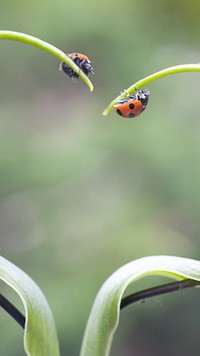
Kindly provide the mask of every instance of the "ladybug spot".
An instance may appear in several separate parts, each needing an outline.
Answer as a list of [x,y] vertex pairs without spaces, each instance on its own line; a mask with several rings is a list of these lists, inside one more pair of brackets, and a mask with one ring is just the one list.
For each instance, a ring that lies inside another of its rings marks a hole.
[[133,113],[129,113],[128,117],[131,118],[135,117],[135,114]]
[[135,106],[132,102],[131,104],[130,102],[129,107],[131,110],[134,109],[134,105]]
[[123,116],[122,112],[118,109],[117,108],[117,113],[121,116]]

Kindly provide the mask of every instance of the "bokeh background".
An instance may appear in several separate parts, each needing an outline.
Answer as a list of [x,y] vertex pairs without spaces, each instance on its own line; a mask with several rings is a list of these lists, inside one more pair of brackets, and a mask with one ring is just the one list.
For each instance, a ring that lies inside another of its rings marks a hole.
[[[107,277],[120,266],[134,259],[149,255],[168,254],[200,259],[200,165],[200,106],[199,93],[200,73],[187,73],[167,77],[148,85],[151,94],[147,110],[136,120],[124,120],[112,112],[106,117],[102,117],[102,111],[119,92],[145,76],[168,66],[186,63],[200,62],[200,24],[199,20],[200,4],[199,0],[157,0],[91,1],[6,0],[0,2],[0,28],[25,32],[50,42],[68,53],[77,51],[88,55],[94,67],[95,75],[91,78],[96,88],[92,94],[82,81],[74,82],[58,69],[60,64],[56,58],[38,49],[17,42],[1,41],[0,76],[0,238],[1,254],[27,272],[38,284],[46,295],[53,312],[58,332],[62,355],[78,356],[85,325],[96,293]],[[161,297],[126,309],[121,314],[120,326],[114,339],[111,355],[120,356],[138,355],[142,356],[173,355],[199,355],[199,289]],[[7,314],[1,311],[0,318],[0,356],[24,356],[22,342],[23,332]],[[1,283],[1,290],[23,310],[20,302],[10,290]],[[160,281],[145,280],[134,288],[147,287]]]

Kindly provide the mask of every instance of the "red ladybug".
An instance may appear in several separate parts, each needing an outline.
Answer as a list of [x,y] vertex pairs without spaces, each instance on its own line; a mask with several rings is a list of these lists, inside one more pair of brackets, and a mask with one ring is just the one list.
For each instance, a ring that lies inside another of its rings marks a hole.
[[[67,56],[72,59],[75,64],[88,76],[91,74],[89,73],[93,73],[93,68],[91,63],[89,59],[86,55],[78,53],[72,53]],[[66,62],[61,62],[60,69],[64,71],[69,77],[75,78],[79,78],[79,75],[71,69],[72,68],[65,63]]]
[[142,91],[137,90],[135,94],[131,95],[126,98],[120,99],[114,106],[114,110],[121,116],[127,118],[131,118],[139,116],[145,109],[148,103],[150,92],[146,89]]

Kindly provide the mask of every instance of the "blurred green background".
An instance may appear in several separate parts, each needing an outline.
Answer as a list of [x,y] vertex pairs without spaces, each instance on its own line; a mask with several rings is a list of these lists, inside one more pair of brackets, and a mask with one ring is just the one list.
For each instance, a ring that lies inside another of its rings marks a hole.
[[[200,74],[194,73],[170,76],[151,84],[148,88],[151,94],[147,110],[136,120],[123,120],[112,111],[108,117],[102,117],[102,111],[120,91],[147,75],[171,65],[200,62],[200,24],[199,20],[200,4],[199,0],[164,0],[84,1],[8,0],[0,2],[0,29],[20,31],[36,36],[55,45],[68,53],[77,51],[88,55],[94,67],[95,75],[91,78],[96,88],[92,94],[82,81],[74,82],[58,69],[60,64],[56,58],[35,48],[17,42],[1,41],[0,83],[0,242],[1,254],[26,271],[38,284],[46,295],[53,312],[58,331],[62,355],[78,355],[85,326],[95,295],[106,278],[115,270],[131,260],[149,255],[168,254],[200,259],[200,168],[199,164],[200,152],[200,109],[199,92]],[[138,355],[142,356],[173,355],[199,355],[199,290],[191,290],[159,298],[128,308],[121,313],[120,325],[115,337],[111,355],[120,356]],[[1,311],[0,318],[0,356],[24,356],[22,342],[23,332],[8,315]],[[2,291],[23,310],[15,295],[1,283]],[[146,287],[151,283],[145,280],[142,285]]]

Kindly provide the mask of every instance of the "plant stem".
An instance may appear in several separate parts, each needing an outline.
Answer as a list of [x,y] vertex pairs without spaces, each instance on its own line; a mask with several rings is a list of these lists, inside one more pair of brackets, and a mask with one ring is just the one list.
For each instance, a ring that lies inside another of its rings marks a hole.
[[162,70],[148,76],[140,80],[131,86],[125,91],[111,102],[108,106],[103,112],[103,116],[106,116],[111,111],[113,107],[116,103],[118,101],[122,98],[133,93],[135,91],[145,85],[145,86],[150,83],[157,79],[159,79],[163,77],[168,75],[181,73],[186,72],[199,72],[200,70],[200,65],[199,63],[197,64],[188,64],[173,66]]
[[19,310],[9,301],[1,294],[0,295],[0,305],[9,315],[15,319],[20,326],[24,329],[25,323],[25,318]]
[[0,39],[14,40],[17,41],[23,42],[30,45],[35,46],[55,56],[68,65],[75,71],[88,86],[91,92],[92,90],[93,92],[93,86],[90,80],[89,79],[72,60],[62,51],[56,47],[48,43],[37,38],[23,33],[12,31],[8,31],[4,30],[6,31],[0,31]]
[[171,292],[180,291],[187,288],[195,287],[199,285],[200,285],[200,281],[193,280],[189,279],[184,279],[186,280],[178,281],[174,282],[154,287],[132,294],[122,299],[120,307],[120,309],[122,309],[129,305],[137,302],[146,300],[147,299],[152,297],[161,295],[166,294]]

